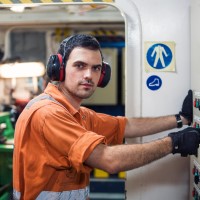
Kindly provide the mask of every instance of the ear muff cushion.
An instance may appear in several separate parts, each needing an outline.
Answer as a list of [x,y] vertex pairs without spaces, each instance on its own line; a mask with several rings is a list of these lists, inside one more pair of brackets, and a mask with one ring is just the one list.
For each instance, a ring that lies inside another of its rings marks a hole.
[[65,70],[62,56],[61,54],[57,54],[58,56],[59,61],[60,65],[59,72],[59,81],[64,81],[65,77]]
[[49,78],[53,81],[63,81],[64,79],[64,68],[62,58],[63,57],[59,54],[55,54],[57,55],[51,55],[48,62],[46,67],[47,69],[47,74]]
[[97,86],[103,88],[109,83],[111,76],[111,68],[109,64],[105,62],[103,62],[102,67],[101,75]]

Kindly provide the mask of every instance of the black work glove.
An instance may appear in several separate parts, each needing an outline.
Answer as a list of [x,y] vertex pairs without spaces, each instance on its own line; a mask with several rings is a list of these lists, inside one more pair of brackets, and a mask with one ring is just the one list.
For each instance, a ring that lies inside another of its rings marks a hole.
[[170,133],[168,136],[171,137],[172,141],[172,152],[173,154],[178,153],[182,154],[180,155],[184,157],[185,157],[188,155],[193,155],[197,156],[197,152],[199,147],[200,139],[200,129],[189,127],[185,129],[177,132]]
[[187,95],[184,100],[182,106],[182,110],[178,113],[182,116],[188,120],[188,125],[192,125],[191,124],[193,121],[193,95],[192,90],[189,90]]

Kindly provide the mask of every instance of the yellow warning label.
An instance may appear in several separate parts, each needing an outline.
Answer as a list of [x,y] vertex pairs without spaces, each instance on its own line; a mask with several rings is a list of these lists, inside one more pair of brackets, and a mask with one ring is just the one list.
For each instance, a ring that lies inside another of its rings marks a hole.
[[109,174],[106,172],[102,170],[98,169],[94,169],[94,177],[97,178],[109,178]]
[[[102,170],[98,169],[95,168],[94,171],[94,178],[110,178],[110,175],[106,172]],[[121,179],[126,179],[126,172],[119,172],[117,175],[118,178]]]
[[71,2],[76,3],[82,3],[80,2],[87,3],[91,3],[95,2],[95,3],[99,2],[99,3],[103,2],[108,3],[112,3],[116,0],[58,0],[60,1],[56,0],[0,0],[0,5],[3,4],[27,4],[31,3],[35,4],[40,3],[73,3]]

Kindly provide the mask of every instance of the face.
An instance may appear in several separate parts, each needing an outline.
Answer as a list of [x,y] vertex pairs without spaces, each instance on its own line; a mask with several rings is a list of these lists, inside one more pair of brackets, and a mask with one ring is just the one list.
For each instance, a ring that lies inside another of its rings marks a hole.
[[71,52],[66,65],[65,76],[65,81],[63,82],[64,86],[65,94],[70,96],[70,98],[75,99],[82,100],[90,97],[94,92],[96,88],[101,74],[102,62],[102,58],[99,50],[91,50],[80,47],[76,47]]

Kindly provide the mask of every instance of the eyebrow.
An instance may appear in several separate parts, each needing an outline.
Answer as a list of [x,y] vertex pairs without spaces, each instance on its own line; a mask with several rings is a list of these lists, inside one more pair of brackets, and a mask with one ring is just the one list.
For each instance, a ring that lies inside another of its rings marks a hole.
[[96,64],[98,65],[92,65],[92,67],[101,67],[102,69],[102,65],[100,64]]
[[[80,63],[84,65],[89,65],[87,63],[83,61],[78,60],[73,63],[75,64]],[[102,67],[102,64],[95,64],[97,65],[92,65],[92,67]]]

